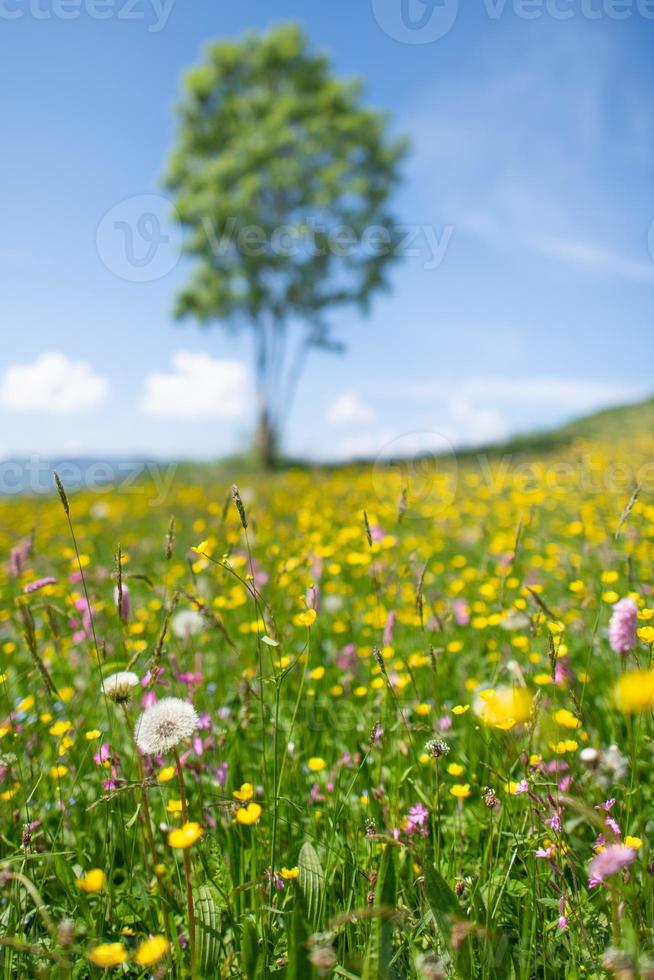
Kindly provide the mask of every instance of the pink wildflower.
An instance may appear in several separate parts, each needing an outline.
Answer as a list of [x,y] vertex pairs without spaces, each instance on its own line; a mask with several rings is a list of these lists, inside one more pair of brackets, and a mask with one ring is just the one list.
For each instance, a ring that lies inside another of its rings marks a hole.
[[121,583],[121,587],[120,594],[117,584],[114,590],[114,601],[120,617],[121,621],[126,622],[128,621],[130,613],[130,601],[129,588],[123,583]]
[[411,807],[405,822],[405,832],[410,835],[416,833],[425,833],[424,827],[429,817],[429,812],[420,802]]
[[10,564],[11,574],[18,579],[22,573],[26,562],[30,555],[32,548],[32,542],[30,537],[21,539],[11,550],[10,555]]
[[396,618],[396,612],[392,609],[388,614],[383,633],[383,642],[384,646],[392,644],[393,640],[394,625]]
[[56,579],[53,577],[43,577],[45,578],[38,579],[25,585],[24,590],[23,590],[26,595],[37,591],[45,587],[56,583]]
[[589,887],[591,888],[630,865],[634,861],[636,854],[635,850],[623,844],[610,844],[594,856],[591,862],[590,869]]
[[453,612],[456,623],[460,626],[467,626],[470,621],[470,612],[468,604],[465,599],[456,599],[453,604]]
[[637,614],[638,610],[635,602],[629,598],[620,599],[614,606],[609,626],[609,642],[613,651],[622,655],[627,653],[636,646],[637,632]]

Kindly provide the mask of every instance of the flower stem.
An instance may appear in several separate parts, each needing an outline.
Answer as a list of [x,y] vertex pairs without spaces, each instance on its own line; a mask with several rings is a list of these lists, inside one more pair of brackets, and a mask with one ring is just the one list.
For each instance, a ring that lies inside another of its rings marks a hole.
[[[183,848],[183,857],[185,876],[188,917],[189,945],[191,968],[191,976],[196,978],[196,937],[194,905],[192,887],[192,872],[191,857],[188,848]],[[188,823],[188,809],[182,765],[176,747],[173,751],[175,761],[179,787],[183,821]]]
[[155,841],[149,804],[147,796],[146,779],[143,763],[138,747],[133,736],[127,707],[124,703],[122,706],[127,728],[134,745],[138,769],[143,820],[142,826],[144,827],[145,836],[150,852],[153,865],[153,870],[156,879],[163,926],[168,942],[172,941],[165,901],[165,882],[160,872],[157,858]]

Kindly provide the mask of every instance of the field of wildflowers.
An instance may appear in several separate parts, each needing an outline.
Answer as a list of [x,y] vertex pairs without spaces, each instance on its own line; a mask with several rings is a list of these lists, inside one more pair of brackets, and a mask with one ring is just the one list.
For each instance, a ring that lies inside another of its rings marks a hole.
[[643,437],[622,447],[582,442],[540,458],[471,457],[459,462],[291,471],[237,479],[238,490],[209,481],[177,482],[163,501],[147,483],[119,491],[58,493],[0,501],[0,841],[0,961],[2,978],[115,976],[284,977],[564,978],[654,976],[652,788],[654,677],[650,664],[654,641],[652,439]]

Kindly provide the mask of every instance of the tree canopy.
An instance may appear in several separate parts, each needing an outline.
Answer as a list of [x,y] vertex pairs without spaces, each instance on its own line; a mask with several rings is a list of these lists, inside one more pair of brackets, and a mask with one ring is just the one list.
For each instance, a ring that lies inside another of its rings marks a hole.
[[259,439],[263,454],[270,461],[306,355],[313,348],[338,350],[342,347],[331,335],[328,311],[353,302],[365,310],[373,293],[385,286],[387,265],[396,257],[397,229],[388,205],[406,149],[406,141],[388,136],[388,115],[363,106],[361,82],[334,78],[327,57],[312,53],[302,32],[295,26],[281,26],[264,35],[250,34],[239,40],[211,43],[201,64],[187,72],[179,113],[178,139],[166,175],[166,186],[173,192],[176,211],[185,230],[185,251],[196,259],[193,275],[177,297],[176,315],[194,317],[202,326],[219,323],[231,329],[246,328],[252,331],[259,415]]

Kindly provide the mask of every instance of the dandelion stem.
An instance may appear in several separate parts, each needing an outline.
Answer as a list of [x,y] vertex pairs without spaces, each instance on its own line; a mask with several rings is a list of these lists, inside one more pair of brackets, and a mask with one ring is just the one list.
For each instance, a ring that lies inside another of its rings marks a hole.
[[171,932],[169,927],[167,910],[165,902],[165,882],[161,874],[156,852],[156,846],[147,794],[146,777],[142,759],[135,740],[126,704],[122,703],[122,707],[128,731],[134,745],[139,775],[141,800],[143,819],[142,824],[144,828],[146,841],[149,848],[153,865],[153,871],[156,879],[163,926],[169,943],[171,941]]
[[[191,965],[191,977],[196,978],[196,943],[195,914],[192,887],[192,870],[191,857],[188,848],[183,848],[183,858],[185,877],[188,918],[189,946]],[[182,765],[176,748],[172,748],[177,773],[182,809],[183,823],[188,823],[188,809]]]

